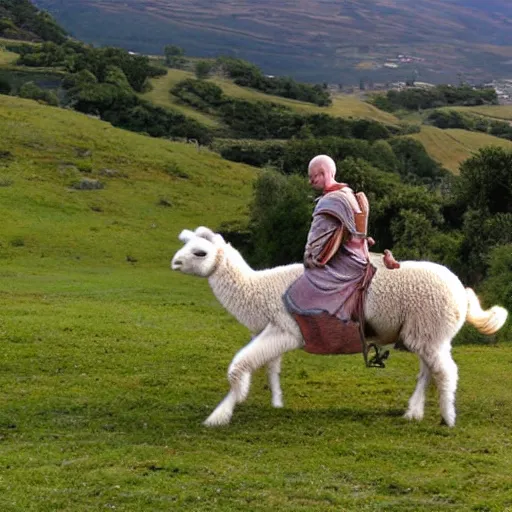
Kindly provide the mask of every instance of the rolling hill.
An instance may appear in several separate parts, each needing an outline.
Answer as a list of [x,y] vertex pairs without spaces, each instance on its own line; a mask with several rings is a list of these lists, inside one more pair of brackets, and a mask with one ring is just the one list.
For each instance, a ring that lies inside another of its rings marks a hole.
[[[342,3],[333,1],[287,2],[274,3],[267,0],[247,0],[240,2],[191,0],[185,4],[174,0],[36,0],[37,5],[51,12],[64,27],[79,39],[98,44],[119,45],[134,51],[161,54],[164,45],[170,43],[183,46],[189,55],[211,56],[223,53],[237,56],[256,63],[269,74],[287,74],[305,81],[356,83],[361,79],[382,81],[408,78],[415,75],[426,81],[441,82],[456,80],[459,72],[474,80],[485,80],[497,74],[501,76],[512,73],[512,5],[506,0],[496,0],[483,3],[472,0],[419,0],[415,2],[400,0],[347,0]],[[398,68],[383,66],[393,60]],[[401,61],[396,58],[400,54],[405,55]]]
[[2,232],[0,240],[0,257],[36,261],[38,266],[49,264],[125,264],[128,257],[137,260],[139,265],[166,265],[179,231],[190,224],[206,224],[216,228],[222,222],[243,218],[247,213],[246,209],[256,172],[253,168],[228,162],[205,149],[198,152],[196,146],[147,137],[113,127],[109,124],[72,111],[40,105],[34,101],[0,95],[0,214],[2,218]]
[[[399,120],[393,115],[378,109],[372,105],[363,101],[354,95],[347,95],[341,94],[333,95],[333,104],[328,107],[319,107],[312,104],[267,94],[249,88],[236,85],[233,81],[214,76],[210,81],[221,87],[227,96],[252,101],[266,101],[281,104],[300,112],[309,113],[324,113],[335,116],[370,119],[392,125],[398,124]],[[151,80],[152,90],[142,96],[158,105],[180,109],[184,114],[189,115],[208,125],[214,126],[218,123],[212,118],[187,106],[181,105],[175,97],[169,93],[170,89],[180,81],[189,78],[194,78],[194,74],[183,70],[170,69],[165,76],[157,78]]]
[[475,132],[459,129],[450,129],[444,130],[431,126],[421,126],[421,132],[410,136],[415,139],[420,141],[424,146],[431,158],[442,164],[446,168],[456,174],[458,173],[460,164],[465,160],[473,155],[479,149],[485,146],[498,146],[512,150],[512,141],[510,141],[479,132]]

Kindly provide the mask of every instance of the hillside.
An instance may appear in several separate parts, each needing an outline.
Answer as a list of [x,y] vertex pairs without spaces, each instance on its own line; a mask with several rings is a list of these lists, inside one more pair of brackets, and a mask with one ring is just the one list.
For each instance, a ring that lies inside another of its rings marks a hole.
[[[120,45],[131,50],[161,55],[163,45],[171,43],[183,46],[189,55],[212,56],[222,53],[237,56],[256,63],[269,74],[289,74],[300,80],[358,84],[360,78],[383,81],[410,78],[416,71],[424,81],[443,82],[456,80],[459,72],[469,79],[484,80],[494,75],[510,74],[512,57],[511,4],[506,0],[496,0],[485,5],[471,0],[452,0],[446,3],[435,0],[419,0],[413,3],[396,0],[347,0],[343,4],[319,1],[277,4],[268,0],[246,0],[242,2],[207,2],[192,0],[185,5],[175,0],[130,0],[107,2],[100,0],[36,0],[37,5],[48,10],[76,37],[92,43]],[[397,68],[384,67],[386,63],[396,64]],[[397,55],[405,55],[401,61]]]
[[[386,112],[382,111],[352,95],[333,95],[333,104],[328,107],[318,107],[309,103],[284,98],[267,94],[248,88],[239,86],[228,80],[217,77],[209,80],[222,88],[226,96],[245,99],[251,101],[269,101],[287,106],[298,112],[311,113],[325,113],[339,117],[349,117],[369,119],[392,125],[396,125],[399,121],[396,117]],[[180,81],[185,79],[194,77],[194,73],[170,68],[166,76],[157,78],[151,80],[153,89],[143,96],[158,105],[180,109],[184,114],[192,116],[208,125],[218,125],[215,119],[186,106],[180,104],[174,96],[169,93],[170,89]]]
[[[38,265],[55,264],[125,265],[127,257],[135,257],[140,265],[153,264],[166,266],[178,232],[191,223],[214,225],[244,217],[255,174],[253,169],[226,161],[203,148],[199,153],[195,146],[151,138],[114,128],[110,124],[67,110],[42,106],[33,101],[0,95],[0,215],[2,219],[0,254],[3,259],[36,259]],[[85,187],[91,184],[90,180],[97,180],[105,187],[100,190],[77,190],[73,188],[79,182]]]
[[454,109],[461,112],[465,113],[474,114],[493,119],[500,120],[508,121],[512,121],[512,105],[500,105],[498,106],[491,105],[487,106],[459,107],[451,107]]
[[[8,51],[4,49],[0,46],[0,66],[1,66],[14,63],[17,59],[18,55],[12,52]],[[0,39],[0,43],[1,45],[1,41]]]
[[422,126],[419,134],[410,135],[410,137],[420,141],[424,146],[431,158],[442,164],[444,167],[457,174],[459,169],[459,165],[482,147],[492,145],[512,149],[512,141],[505,140],[494,136],[482,133],[458,129],[450,129],[444,130],[430,126]]
[[39,10],[31,0],[0,0],[0,37],[26,41],[51,41],[57,43],[63,42],[67,36],[66,32],[55,21],[47,12]]

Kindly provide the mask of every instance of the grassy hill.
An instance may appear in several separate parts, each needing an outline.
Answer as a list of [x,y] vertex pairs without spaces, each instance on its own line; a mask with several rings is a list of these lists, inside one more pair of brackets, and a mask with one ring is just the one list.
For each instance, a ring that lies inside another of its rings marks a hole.
[[[167,259],[177,233],[189,222],[218,225],[222,221],[234,219],[244,215],[255,173],[253,169],[228,162],[204,149],[199,152],[194,146],[146,137],[114,128],[108,124],[68,110],[41,106],[34,102],[0,95],[0,177],[6,185],[0,188],[0,211],[3,221],[1,253],[7,258],[33,257],[40,263],[64,259],[76,265],[78,260],[99,263],[125,262],[128,255],[138,259],[141,264],[162,262],[161,258]],[[73,184],[87,179],[98,180],[105,186],[100,190],[74,190]],[[60,236],[54,236],[56,225]]]
[[0,66],[8,64],[11,64],[17,60],[18,56],[18,55],[12,52],[8,51],[4,49],[0,46]]
[[[238,86],[230,80],[214,77],[209,80],[221,87],[227,96],[245,99],[251,101],[267,101],[285,105],[299,112],[312,113],[326,113],[333,116],[371,119],[388,124],[394,125],[398,123],[398,119],[391,114],[380,110],[352,95],[335,95],[331,107],[319,107],[312,104],[267,94],[248,88]],[[175,108],[211,126],[219,125],[216,120],[180,103],[169,91],[175,85],[182,80],[196,77],[192,72],[174,69],[170,69],[166,76],[152,79],[151,83],[154,89],[142,96],[158,105]]]
[[[378,109],[354,95],[333,95],[333,104],[329,107],[318,107],[311,104],[270,95],[254,90],[236,85],[230,80],[215,77],[210,80],[222,88],[226,95],[253,101],[260,100],[282,104],[300,112],[324,112],[334,116],[372,119],[386,124],[397,125],[401,120],[391,114]],[[496,145],[508,148],[512,147],[512,142],[491,135],[463,130],[443,130],[422,124],[420,133],[411,136],[422,143],[431,157],[453,172],[457,173],[461,162],[468,158],[480,148],[489,145]],[[172,87],[180,81],[195,76],[190,72],[171,68],[165,76],[150,80],[154,89],[141,96],[158,105],[174,108],[210,126],[219,126],[219,121],[188,106],[180,104],[178,99],[169,92]],[[466,107],[448,107],[498,119],[512,119],[512,112],[509,106],[498,106]],[[425,119],[430,111],[426,109],[422,114],[414,113],[402,117],[405,122],[420,123]]]
[[491,118],[497,120],[512,121],[512,105],[488,105],[484,106],[462,107],[450,107],[453,109],[465,113],[473,114]]
[[506,148],[512,149],[512,142],[510,141],[479,132],[471,132],[466,130],[456,129],[450,129],[444,130],[430,126],[422,126],[420,134],[415,134],[410,136],[420,141],[433,159],[443,164],[443,166],[455,173],[458,173],[459,165],[466,159],[483,146],[495,145]]
[[[160,55],[165,44],[171,43],[181,45],[189,55],[206,56],[229,54],[254,62],[269,74],[290,74],[299,80],[357,84],[360,78],[384,81],[410,78],[418,70],[422,80],[440,82],[457,81],[457,73],[462,72],[468,79],[485,80],[493,74],[503,75],[512,56],[512,38],[510,28],[512,13],[509,0],[497,0],[491,4],[466,0],[453,0],[441,3],[436,0],[420,0],[414,3],[395,0],[347,0],[341,3],[315,1],[277,4],[268,0],[249,0],[243,3],[190,1],[186,6],[176,0],[127,0],[119,3],[96,0],[36,0],[37,5],[49,10],[63,26],[81,40],[103,45],[119,45],[131,50]],[[397,62],[398,69],[391,69],[383,65],[402,53],[413,60]]]

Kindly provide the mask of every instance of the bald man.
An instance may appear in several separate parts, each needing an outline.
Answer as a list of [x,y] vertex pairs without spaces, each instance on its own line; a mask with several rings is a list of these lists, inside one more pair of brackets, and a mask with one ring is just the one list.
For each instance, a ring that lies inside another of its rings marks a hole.
[[304,256],[305,273],[286,291],[284,298],[287,308],[297,321],[305,339],[305,350],[314,353],[351,353],[363,351],[363,329],[362,320],[364,294],[376,270],[369,260],[368,243],[366,232],[366,214],[362,210],[354,191],[345,183],[339,183],[335,180],[336,166],[332,158],[326,155],[318,155],[310,161],[308,168],[309,181],[312,187],[323,192],[317,201],[308,235]]

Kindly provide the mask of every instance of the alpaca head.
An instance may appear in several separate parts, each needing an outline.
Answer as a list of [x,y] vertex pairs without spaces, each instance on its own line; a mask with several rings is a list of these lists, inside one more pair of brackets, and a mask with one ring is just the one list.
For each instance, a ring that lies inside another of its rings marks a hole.
[[222,247],[226,243],[221,235],[215,233],[208,228],[201,226],[194,231],[184,230],[180,233],[179,238],[184,244],[182,248],[176,252],[171,262],[171,268],[182,272],[188,274],[196,275],[202,277],[209,277],[215,270],[222,255]]

